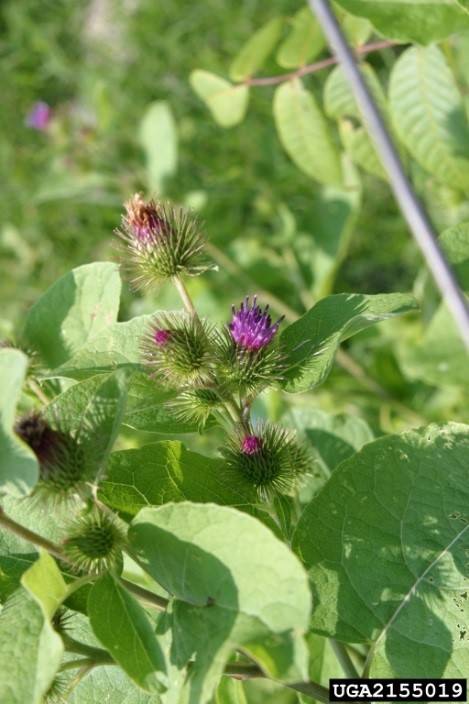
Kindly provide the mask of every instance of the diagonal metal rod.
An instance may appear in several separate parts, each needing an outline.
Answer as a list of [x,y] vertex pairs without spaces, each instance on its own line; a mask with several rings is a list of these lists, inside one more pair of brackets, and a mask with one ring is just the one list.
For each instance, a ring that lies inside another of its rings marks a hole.
[[368,130],[388,176],[390,184],[402,213],[414,237],[424,256],[428,266],[454,320],[465,345],[469,350],[469,307],[453,273],[440,248],[435,231],[422,205],[418,199],[406,175],[400,158],[389,135],[382,117],[367,87],[352,51],[347,42],[328,1],[329,0],[308,0],[309,7],[317,17],[332,51],[336,56],[342,68],[362,114]]

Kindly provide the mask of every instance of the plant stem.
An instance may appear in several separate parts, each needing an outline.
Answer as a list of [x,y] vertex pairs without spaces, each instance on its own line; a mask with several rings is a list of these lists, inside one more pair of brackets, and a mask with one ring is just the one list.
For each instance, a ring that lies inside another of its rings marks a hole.
[[67,671],[73,669],[82,668],[86,668],[86,672],[99,665],[106,664],[115,664],[110,658],[108,663],[103,661],[98,662],[90,658],[82,658],[68,661],[62,664],[59,671],[62,672]]
[[40,386],[35,380],[29,378],[28,384],[31,390],[43,405],[49,405],[50,399],[45,395]]
[[[241,680],[259,678],[272,679],[265,675],[261,669],[256,665],[229,664],[225,668],[224,675]],[[314,682],[302,682],[289,684],[281,682],[278,683],[284,686],[314,697],[318,701],[324,702],[325,704],[329,704],[329,694],[326,688]]]
[[[339,60],[334,56],[332,56],[314,63],[306,65],[294,71],[275,76],[267,77],[250,78],[242,82],[246,85],[253,86],[270,86],[280,84],[280,83],[302,77],[316,72],[337,64]],[[369,53],[398,45],[400,42],[389,40],[383,40],[370,43],[355,49],[356,54],[363,56]]]
[[192,300],[183,280],[180,277],[176,276],[172,279],[175,286],[182,301],[183,305],[186,310],[193,318],[198,320],[198,315]]
[[68,562],[59,546],[36,533],[21,525],[5,514],[2,508],[0,506],[0,526],[2,526],[19,537],[35,545],[44,549],[58,559]]
[[163,611],[165,611],[168,606],[169,602],[166,598],[162,597],[131,582],[123,578],[119,579],[120,584],[133,594],[143,601],[147,602],[151,606]]
[[342,669],[344,674],[347,678],[358,679],[360,676],[344,645],[333,638],[330,638],[329,641],[336,657]]

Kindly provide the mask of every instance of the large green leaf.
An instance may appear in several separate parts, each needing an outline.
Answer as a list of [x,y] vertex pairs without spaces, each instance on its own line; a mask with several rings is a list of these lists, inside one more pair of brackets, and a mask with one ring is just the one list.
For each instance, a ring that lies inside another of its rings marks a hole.
[[140,142],[144,150],[146,161],[148,186],[150,190],[161,195],[167,178],[175,173],[177,166],[177,135],[175,122],[169,104],[165,101],[155,101],[149,105],[143,117],[140,127]]
[[245,85],[233,85],[228,81],[216,75],[204,70],[197,69],[192,72],[190,76],[190,82],[193,89],[199,97],[205,102],[216,122],[223,127],[231,127],[242,121],[245,115],[247,109],[249,94],[249,88]]
[[297,392],[312,388],[323,382],[329,373],[338,347],[341,341],[378,322],[414,310],[417,306],[414,298],[408,294],[383,294],[375,295],[353,294],[337,294],[322,299],[309,311],[297,321],[286,328],[281,335],[280,341],[288,367],[284,375],[284,385],[287,391]]
[[347,641],[372,643],[367,669],[371,677],[465,677],[469,667],[469,653],[466,624],[469,617],[467,586],[469,575],[467,555],[469,537],[467,468],[469,464],[469,426],[452,423],[382,438],[366,445],[362,450],[341,464],[324,488],[305,510],[297,527],[293,544],[308,570],[317,601],[312,622],[315,631]]
[[150,692],[161,691],[163,683],[166,679],[164,673],[164,658],[153,628],[144,610],[131,594],[118,584],[111,575],[104,575],[91,589],[88,601],[88,613],[94,633],[129,677],[144,689]]
[[127,677],[120,667],[114,666],[100,666],[85,677],[67,698],[67,704],[116,704],[163,704],[158,694],[149,694],[138,687]]
[[464,222],[449,228],[442,233],[439,240],[447,259],[454,269],[461,287],[469,293],[469,222]]
[[131,374],[128,384],[128,396],[124,424],[138,430],[159,433],[186,433],[198,431],[197,424],[174,419],[174,414],[168,408],[167,402],[175,398],[176,392],[161,388],[159,384],[145,372]]
[[51,619],[54,614],[67,596],[67,586],[59,569],[54,559],[45,551],[41,550],[38,558],[25,572],[21,578],[21,583],[39,604],[42,608],[46,618]]
[[345,9],[353,14],[369,19],[378,31],[385,36],[394,39],[425,44],[435,40],[440,39],[469,26],[469,18],[456,0],[336,0]]
[[446,62],[444,55],[438,47],[432,46],[427,48],[415,47],[406,50],[397,61],[392,70],[389,89],[390,107],[394,126],[400,138],[415,159],[427,170],[445,185],[465,190],[469,187],[469,130],[463,102],[454,77]]
[[292,26],[288,35],[280,46],[276,55],[277,62],[284,68],[294,68],[302,66],[319,54],[325,46],[325,40],[322,31],[318,22],[308,7],[304,7],[297,12],[292,19]]
[[439,387],[458,386],[467,391],[469,375],[469,356],[453,318],[445,305],[441,304],[427,327],[421,340],[413,345],[402,345],[399,354],[404,370],[409,377],[422,380]]
[[263,522],[271,523],[267,513],[256,507],[257,498],[254,489],[250,491],[235,485],[226,470],[224,460],[207,457],[188,450],[179,441],[162,441],[146,445],[138,449],[124,450],[112,453],[107,464],[106,477],[100,486],[100,498],[109,506],[125,514],[133,516],[146,506],[185,501],[208,502],[233,506],[262,518]]
[[326,119],[312,94],[305,89],[298,78],[279,85],[275,92],[273,107],[275,122],[280,139],[288,155],[302,171],[312,178],[326,184],[340,184],[342,177],[339,155],[332,138]]
[[104,374],[122,368],[138,372],[141,368],[141,340],[152,318],[152,315],[143,315],[134,318],[129,321],[111,325],[92,338],[85,344],[62,366],[55,370],[54,375],[82,379],[98,374]]
[[306,654],[304,642],[301,637],[309,623],[310,595],[302,568],[288,548],[257,520],[232,508],[207,504],[192,504],[187,502],[142,509],[132,523],[128,533],[131,547],[142,565],[174,598],[173,630],[175,654],[181,666],[194,656],[186,689],[188,704],[202,704],[209,701],[228,657],[234,649],[241,646],[255,657],[269,673],[278,679],[300,679],[305,676]]
[[46,693],[59,666],[63,652],[63,646],[60,637],[53,629],[38,602],[22,587],[11,595],[0,613],[0,701],[5,704],[41,704]]
[[27,316],[24,329],[25,342],[39,352],[42,358],[49,367],[53,368],[63,363],[91,338],[116,320],[119,307],[121,284],[117,265],[109,262],[98,262],[78,267],[56,281],[31,308]]
[[279,17],[270,20],[253,35],[245,44],[232,62],[229,73],[230,77],[233,81],[241,81],[253,75],[263,64],[275,46],[280,36],[283,24],[283,19]]
[[29,493],[37,481],[39,474],[38,462],[33,452],[14,433],[12,428],[14,423],[17,402],[19,398],[26,373],[28,361],[26,356],[18,350],[12,349],[0,349],[0,494],[7,493],[14,496],[23,496]]
[[126,397],[126,376],[124,371],[120,370],[111,374],[94,376],[72,386],[58,396],[54,400],[47,408],[45,416],[52,422],[56,422],[61,430],[71,434],[79,441],[87,455],[87,471],[89,480],[94,478],[104,463],[114,443],[124,416]]

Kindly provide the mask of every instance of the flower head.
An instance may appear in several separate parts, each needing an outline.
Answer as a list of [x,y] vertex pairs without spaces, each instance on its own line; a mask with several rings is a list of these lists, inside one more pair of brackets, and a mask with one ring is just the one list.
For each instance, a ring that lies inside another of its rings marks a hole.
[[46,102],[42,101],[37,101],[32,107],[26,118],[26,125],[31,128],[42,132],[46,131],[52,118],[52,110]]
[[135,194],[125,205],[125,212],[122,218],[122,228],[116,231],[125,244],[122,254],[123,266],[128,269],[136,287],[146,286],[184,274],[191,276],[198,275],[211,268],[203,258],[205,242],[198,218],[189,210],[166,203],[152,200],[145,201],[140,194]]
[[154,342],[158,347],[162,347],[166,345],[170,341],[171,337],[171,330],[161,329],[159,328],[154,330],[153,337]]
[[194,388],[204,384],[211,376],[212,351],[211,344],[212,329],[204,322],[196,321],[190,316],[179,314],[163,313],[156,315],[142,340],[141,345],[143,360],[149,372],[158,379],[158,382],[170,388],[181,389]]
[[140,194],[135,194],[125,205],[126,213],[124,220],[127,226],[129,232],[135,239],[137,245],[156,245],[159,239],[169,234],[169,226],[162,211],[154,201],[145,202]]
[[233,316],[229,326],[232,337],[238,347],[251,351],[256,351],[264,348],[271,342],[275,335],[283,318],[280,318],[274,325],[268,312],[269,308],[268,304],[263,310],[257,304],[257,298],[255,295],[251,306],[248,297],[242,302],[238,311],[233,305]]
[[241,446],[241,450],[244,454],[249,455],[253,455],[259,452],[262,448],[262,438],[255,435],[246,435],[242,440]]
[[52,427],[46,418],[38,413],[34,412],[24,416],[17,421],[14,428],[16,433],[34,452],[39,462],[39,480],[34,490],[36,497],[42,497],[58,501],[72,499],[81,491],[89,479],[89,459],[86,454],[84,446],[73,436],[68,432],[56,427]]
[[227,463],[229,471],[234,472],[237,478],[246,484],[254,487],[261,499],[267,499],[276,494],[290,493],[294,487],[298,477],[309,469],[309,457],[306,449],[299,444],[294,433],[278,426],[268,423],[261,423],[256,426],[253,431],[247,433],[241,429],[232,437],[228,438],[227,442],[221,451]]

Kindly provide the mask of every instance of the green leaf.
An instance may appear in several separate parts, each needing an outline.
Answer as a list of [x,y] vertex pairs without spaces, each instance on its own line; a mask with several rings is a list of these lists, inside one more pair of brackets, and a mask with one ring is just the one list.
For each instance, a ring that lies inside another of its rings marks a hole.
[[63,363],[91,338],[116,320],[119,307],[121,284],[117,265],[109,262],[98,262],[78,267],[56,281],[31,308],[27,316],[24,329],[25,342],[39,352],[46,364],[53,369]]
[[291,408],[284,421],[304,434],[329,474],[343,461],[353,455],[367,443],[374,439],[373,433],[365,420],[359,417],[345,414],[329,414],[317,408]]
[[[361,114],[347,80],[341,67],[337,66],[331,71],[326,80],[324,87],[324,106],[326,114],[333,119],[339,119],[345,117],[353,117],[361,120]],[[361,69],[368,87],[379,107],[382,111],[386,111],[386,98],[380,82],[373,68],[368,63],[361,63]]]
[[126,369],[130,371],[141,371],[141,339],[152,319],[152,315],[141,315],[126,322],[116,323],[103,330],[85,344],[62,366],[55,370],[54,376],[60,376],[83,379],[93,375],[109,373],[118,369]]
[[43,610],[45,617],[51,619],[54,614],[67,596],[67,586],[55,561],[47,552],[41,550],[38,559],[24,573],[21,578],[21,583],[23,586],[39,604]]
[[231,652],[241,646],[248,652],[256,653],[264,668],[278,679],[283,677],[300,679],[305,676],[305,651],[302,636],[309,622],[310,596],[303,569],[288,548],[257,520],[232,508],[207,504],[176,503],[156,508],[143,508],[133,521],[129,530],[130,543],[143,568],[174,597],[174,651],[181,665],[195,655],[187,685],[187,704],[204,704],[210,700],[223,668]]
[[324,381],[331,369],[335,354],[341,341],[380,321],[415,310],[417,306],[415,299],[410,294],[383,294],[375,295],[353,294],[337,294],[322,299],[307,313],[284,330],[280,338],[280,344],[286,357],[288,368],[284,375],[285,379],[284,385],[287,391],[296,392],[313,388]]
[[327,122],[312,94],[305,90],[300,80],[294,79],[279,86],[275,91],[273,108],[275,121],[280,140],[289,156],[302,171],[312,178],[326,184],[339,184],[342,179],[339,155],[333,142]]
[[91,589],[88,601],[88,613],[92,628],[96,636],[126,673],[138,685],[149,692],[160,691],[164,680],[164,658],[152,627],[143,609],[135,599],[109,575],[104,575]]
[[57,421],[61,430],[73,434],[80,442],[88,457],[88,467],[89,477],[95,478],[110,452],[118,434],[124,415],[126,396],[126,377],[124,371],[118,371],[107,375],[98,375],[74,385],[55,398],[48,406],[45,415],[52,422]]
[[397,61],[392,70],[389,89],[390,107],[394,126],[400,138],[417,162],[445,185],[464,190],[469,188],[469,160],[467,156],[469,148],[469,131],[463,102],[454,78],[440,49],[434,45],[428,48],[414,47],[406,50]]
[[[333,650],[329,639],[320,636],[314,633],[310,632],[306,637],[309,653],[309,679],[328,688],[330,678],[343,678],[344,673]],[[311,697],[304,695],[299,695],[300,702],[306,704],[311,704]]]
[[163,389],[146,373],[133,373],[129,379],[128,388],[128,397],[125,415],[123,420],[124,424],[137,430],[159,433],[185,433],[196,432],[198,428],[197,424],[176,420],[173,414],[168,409],[167,402],[176,397],[176,392]]
[[24,553],[10,553],[4,554],[5,549],[3,543],[0,546],[1,551],[0,560],[0,604],[3,604],[8,598],[20,585],[20,581],[23,574],[36,561],[38,556],[36,552]]
[[233,81],[241,81],[252,76],[263,64],[270,54],[277,43],[283,26],[283,18],[278,17],[272,19],[259,29],[254,34],[245,44],[232,62],[229,73],[230,77]]
[[345,34],[350,44],[354,47],[358,47],[366,43],[373,32],[373,28],[371,24],[367,19],[354,16],[348,13],[343,13],[340,19],[340,23]]
[[0,387],[2,391],[0,397],[0,494],[5,493],[18,497],[27,495],[36,483],[39,475],[39,469],[37,459],[31,449],[16,436],[12,429],[14,424],[16,407],[26,374],[28,361],[26,356],[18,350],[8,349],[0,349]]
[[164,190],[166,180],[176,172],[177,164],[177,135],[175,122],[169,104],[165,101],[155,101],[148,106],[141,123],[139,136],[146,158],[148,189],[161,195]]
[[276,60],[279,65],[285,68],[296,68],[305,65],[308,61],[313,59],[322,51],[325,46],[325,40],[319,24],[308,7],[304,7],[295,14],[291,21],[292,27],[287,37],[280,46],[276,55]]
[[5,704],[41,704],[62,659],[63,647],[60,637],[53,629],[40,606],[26,590],[19,588],[8,600],[0,613],[0,701]]
[[399,354],[400,361],[406,374],[412,379],[420,379],[437,387],[460,386],[463,390],[467,390],[467,383],[469,376],[469,358],[466,347],[462,340],[458,329],[452,316],[444,304],[440,305],[429,324],[421,340],[413,345],[401,346]]
[[460,284],[465,290],[469,292],[469,222],[464,222],[449,228],[444,231],[439,239],[441,245],[448,261],[452,266]]
[[248,704],[245,694],[242,681],[236,680],[229,677],[223,677],[220,682],[216,691],[213,704]]
[[370,174],[386,180],[387,177],[366,130],[364,127],[356,127],[352,121],[345,119],[340,121],[339,126],[339,132],[344,149],[350,156],[353,162]]
[[469,426],[452,422],[445,426],[434,425],[400,435],[384,437],[366,445],[361,451],[340,465],[324,488],[305,510],[298,525],[293,544],[308,570],[317,600],[312,622],[315,631],[347,641],[372,643],[366,672],[372,677],[465,677],[468,671],[469,653],[465,624],[469,617],[469,601],[467,597],[469,532],[467,467],[469,463]]
[[[362,122],[361,115],[349,85],[340,67],[336,67],[329,75],[326,81],[324,89],[324,102],[326,114],[339,122],[339,132],[343,146],[350,155],[354,163],[373,175],[385,178],[385,173],[377,156],[366,129],[356,121]],[[372,67],[364,62],[361,67],[368,86],[383,114],[387,112],[386,98],[378,78]]]
[[344,188],[328,186],[311,195],[311,210],[308,222],[308,233],[296,232],[291,244],[301,267],[304,280],[310,287],[311,295],[318,300],[331,292],[336,272],[347,253],[361,204],[361,186],[357,171],[348,160],[344,160]]
[[469,26],[469,19],[456,0],[411,0],[407,2],[400,0],[336,0],[344,9],[355,15],[367,18],[381,34],[392,39],[414,42],[425,44],[448,36]]
[[228,128],[234,126],[242,121],[246,113],[248,103],[249,91],[247,85],[233,85],[228,81],[216,75],[204,70],[197,69],[190,74],[190,82],[193,89],[201,100],[205,102],[215,120],[220,126]]
[[255,506],[257,500],[255,492],[234,485],[231,476],[227,473],[224,460],[204,456],[186,449],[180,441],[162,441],[146,445],[138,449],[122,450],[111,454],[106,470],[106,477],[100,486],[99,496],[107,505],[125,514],[135,516],[141,508],[151,505],[160,505],[170,502],[192,501],[197,502],[212,502],[223,505],[230,505],[257,516],[262,516],[263,522],[269,523],[268,514]]
[[137,687],[132,682],[118,666],[99,666],[84,678],[68,697],[67,704],[102,704],[106,703],[119,704],[163,704],[158,694],[149,694]]

